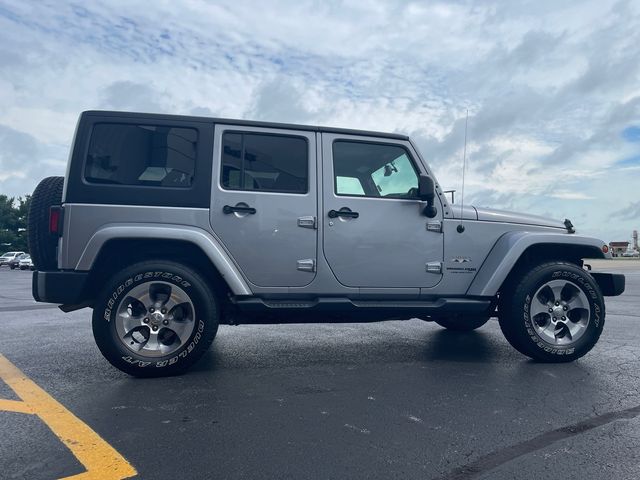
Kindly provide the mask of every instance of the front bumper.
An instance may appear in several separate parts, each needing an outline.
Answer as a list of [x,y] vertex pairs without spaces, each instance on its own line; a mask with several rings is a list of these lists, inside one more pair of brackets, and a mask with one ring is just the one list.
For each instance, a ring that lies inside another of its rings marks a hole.
[[604,296],[617,296],[623,293],[625,289],[625,276],[621,274],[613,274],[609,273],[593,272],[591,275],[599,286],[601,291]]
[[32,279],[32,293],[33,297],[37,302],[41,302],[73,305],[80,304],[86,301],[86,289],[88,272],[66,271],[54,271],[50,272],[34,271]]

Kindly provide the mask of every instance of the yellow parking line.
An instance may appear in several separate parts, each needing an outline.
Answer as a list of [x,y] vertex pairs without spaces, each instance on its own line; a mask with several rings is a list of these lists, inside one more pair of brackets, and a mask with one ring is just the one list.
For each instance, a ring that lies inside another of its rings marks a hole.
[[0,399],[0,411],[7,411],[19,413],[29,414],[33,414],[35,413],[25,402],[12,400]]
[[54,433],[86,469],[83,473],[64,478],[68,480],[120,480],[136,475],[136,471],[121,455],[95,432],[26,376],[0,353],[0,377],[23,401],[0,400],[0,410],[6,410],[23,413],[33,413],[43,420]]

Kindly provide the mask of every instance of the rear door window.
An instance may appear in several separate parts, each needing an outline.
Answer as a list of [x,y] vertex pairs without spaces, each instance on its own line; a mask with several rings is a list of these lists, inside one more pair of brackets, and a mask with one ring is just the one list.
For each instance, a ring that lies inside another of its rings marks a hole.
[[308,144],[306,138],[301,137],[280,135],[229,132],[223,135],[223,147],[221,177],[221,186],[226,190],[241,190],[304,194],[308,192]]

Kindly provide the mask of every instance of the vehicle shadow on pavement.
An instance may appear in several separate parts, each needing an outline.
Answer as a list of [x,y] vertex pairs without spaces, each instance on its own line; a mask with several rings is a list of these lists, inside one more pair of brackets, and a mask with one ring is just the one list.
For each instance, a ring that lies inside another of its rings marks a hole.
[[224,333],[195,366],[191,370],[195,372],[223,371],[232,368],[250,369],[258,367],[289,368],[308,367],[318,365],[364,365],[374,363],[434,362],[433,361],[474,363],[478,364],[511,361],[515,358],[524,361],[524,357],[512,351],[507,343],[490,331],[455,332],[428,327],[414,336],[405,334],[400,330],[392,332],[386,331],[381,335],[375,330],[364,330],[359,332],[357,327],[327,328],[320,332],[305,328],[296,330],[295,335],[276,328],[259,332],[250,329],[233,334]]
[[477,363],[494,359],[502,355],[503,352],[496,348],[495,342],[490,341],[490,335],[479,331],[463,332],[459,332],[447,330],[442,330],[431,333],[423,351],[423,358],[427,361],[441,361],[472,362]]
[[206,372],[210,372],[212,373],[219,369],[221,362],[220,354],[217,350],[215,344],[203,355],[203,356],[197,363],[181,376],[189,376],[189,372],[197,373]]

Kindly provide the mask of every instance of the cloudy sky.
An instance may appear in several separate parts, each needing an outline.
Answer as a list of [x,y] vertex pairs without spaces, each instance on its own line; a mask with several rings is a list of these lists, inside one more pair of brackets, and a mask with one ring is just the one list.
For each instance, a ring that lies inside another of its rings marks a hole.
[[465,111],[470,111],[466,203],[571,219],[581,232],[612,240],[626,240],[640,221],[640,1],[522,1],[448,2],[363,0],[345,3],[334,1],[135,1],[85,2],[0,0],[0,193],[19,196],[30,192],[42,176],[63,174],[77,115],[86,109],[115,109],[267,120],[402,132],[413,136],[443,186],[460,190]]

